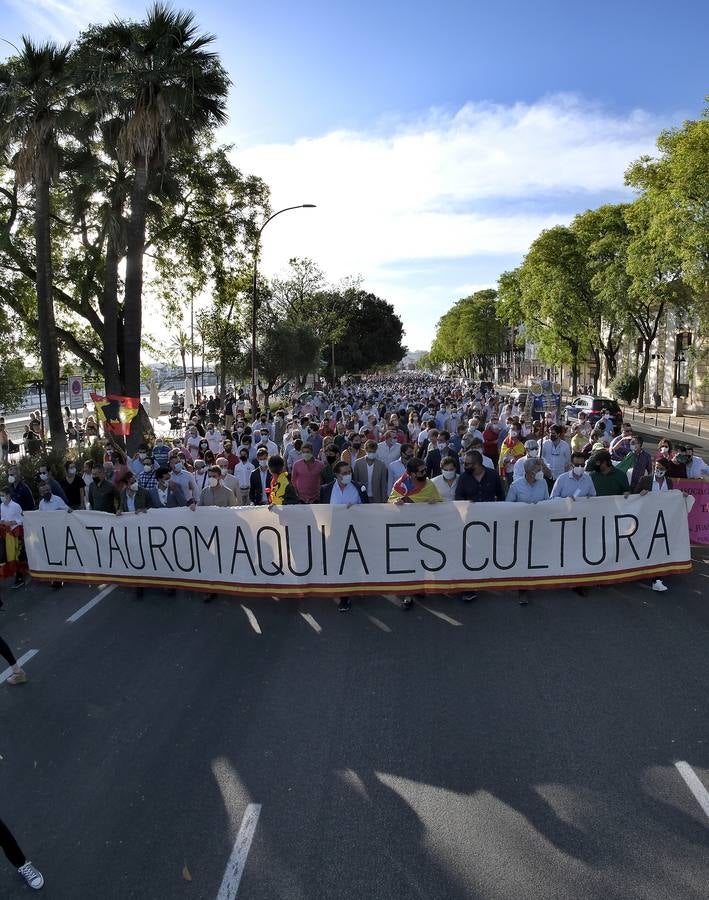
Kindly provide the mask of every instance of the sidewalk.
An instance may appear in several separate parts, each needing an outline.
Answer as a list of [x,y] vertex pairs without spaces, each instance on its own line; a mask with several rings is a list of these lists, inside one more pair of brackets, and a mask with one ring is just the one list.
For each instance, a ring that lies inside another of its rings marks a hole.
[[699,415],[673,416],[669,410],[639,410],[634,407],[621,405],[624,421],[629,421],[637,428],[657,436],[658,440],[662,437],[666,437],[676,443],[685,443],[694,447],[700,447],[705,450],[709,449],[709,417]]

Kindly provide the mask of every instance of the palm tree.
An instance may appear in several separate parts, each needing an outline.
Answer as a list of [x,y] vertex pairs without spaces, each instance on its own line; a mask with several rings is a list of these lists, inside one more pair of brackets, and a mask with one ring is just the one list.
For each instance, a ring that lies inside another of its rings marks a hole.
[[206,49],[214,40],[214,36],[198,34],[193,13],[175,11],[160,2],[149,9],[145,22],[139,24],[118,22],[96,28],[93,33],[93,42],[98,62],[95,71],[95,87],[101,103],[124,121],[117,140],[119,155],[133,170],[126,238],[126,268],[123,313],[123,382],[126,393],[134,397],[139,394],[142,314],[143,260],[146,242],[146,224],[150,192],[172,154],[196,143],[203,133],[226,122],[225,102],[230,81],[216,54]]
[[54,448],[66,449],[66,436],[63,423],[60,393],[58,348],[53,297],[53,287],[50,186],[59,174],[60,137],[77,126],[77,117],[72,108],[72,73],[70,45],[59,45],[49,42],[38,46],[25,36],[17,56],[12,58],[0,70],[0,116],[4,149],[14,154],[13,160],[18,186],[31,185],[34,189],[35,250],[36,256],[37,329],[49,425]]
[[189,335],[180,328],[169,345],[169,349],[180,354],[183,369],[183,373],[185,380],[187,377],[187,372],[186,357],[191,345]]

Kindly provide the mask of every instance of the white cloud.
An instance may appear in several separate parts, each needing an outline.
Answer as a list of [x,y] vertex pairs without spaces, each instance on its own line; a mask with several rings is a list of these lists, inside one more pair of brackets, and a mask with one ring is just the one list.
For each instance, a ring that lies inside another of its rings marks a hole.
[[117,10],[118,6],[113,0],[94,0],[89,4],[75,0],[12,0],[8,0],[9,5],[15,9],[22,20],[26,21],[33,31],[40,31],[41,37],[64,41],[74,40],[78,32],[90,24],[108,21]]
[[[382,294],[393,301],[405,322],[409,346],[423,346],[446,302],[456,298],[451,285],[461,282],[459,270],[452,283],[441,276],[441,261],[494,253],[522,255],[541,229],[571,219],[569,208],[580,211],[604,194],[612,196],[623,189],[623,174],[629,163],[642,154],[652,152],[657,133],[664,124],[641,110],[620,117],[569,95],[513,105],[467,104],[454,114],[435,109],[416,121],[383,125],[372,133],[337,131],[284,144],[269,144],[238,150],[236,160],[243,170],[262,176],[271,187],[273,209],[303,202],[317,203],[318,210],[293,211],[275,221],[264,235],[264,270],[274,273],[293,255],[314,257],[334,280],[348,274],[363,274],[366,287],[383,286]],[[436,274],[419,271],[436,260]]]

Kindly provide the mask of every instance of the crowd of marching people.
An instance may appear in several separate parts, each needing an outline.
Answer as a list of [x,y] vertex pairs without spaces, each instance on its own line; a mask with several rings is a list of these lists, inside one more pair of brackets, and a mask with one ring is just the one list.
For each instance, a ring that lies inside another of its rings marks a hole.
[[[421,374],[400,373],[348,383],[330,394],[312,392],[273,410],[250,415],[244,392],[231,393],[222,400],[216,392],[186,411],[181,433],[177,434],[179,399],[175,394],[171,415],[172,435],[158,435],[129,456],[114,442],[85,444],[83,454],[73,447],[63,464],[40,456],[34,483],[26,481],[21,464],[9,465],[0,484],[0,521],[6,530],[6,563],[16,557],[15,587],[24,583],[19,546],[12,547],[12,531],[27,510],[88,509],[126,516],[151,509],[206,506],[226,507],[302,503],[340,504],[469,501],[537,502],[671,490],[673,477],[708,477],[709,468],[690,446],[663,439],[650,450],[628,422],[620,422],[607,410],[593,423],[583,411],[576,422],[560,421],[558,408],[532,417],[511,398],[503,398],[493,389]],[[652,586],[657,590],[667,589],[659,579]]]

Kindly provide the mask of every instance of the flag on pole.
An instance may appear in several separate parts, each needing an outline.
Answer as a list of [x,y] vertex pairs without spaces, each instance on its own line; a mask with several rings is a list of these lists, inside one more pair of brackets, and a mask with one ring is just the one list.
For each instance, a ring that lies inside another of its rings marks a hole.
[[132,420],[137,415],[140,403],[140,398],[133,398],[110,394],[103,397],[91,391],[91,397],[94,402],[97,421],[104,423],[105,431],[110,434],[125,436],[129,435]]

